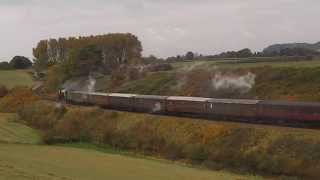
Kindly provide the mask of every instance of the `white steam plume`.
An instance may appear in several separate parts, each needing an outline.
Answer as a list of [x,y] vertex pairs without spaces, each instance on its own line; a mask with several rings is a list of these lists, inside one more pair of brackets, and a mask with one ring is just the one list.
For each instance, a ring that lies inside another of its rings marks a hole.
[[161,108],[161,103],[156,103],[153,109],[153,113],[155,113],[161,111],[162,107]]
[[88,92],[94,92],[95,91],[96,79],[94,78],[90,75],[89,76],[87,90],[88,88]]
[[188,72],[198,68],[204,67],[202,66],[206,65],[205,62],[194,62],[196,63],[188,64],[189,65],[184,67],[183,66],[182,71],[184,71]]
[[245,75],[241,76],[233,76],[223,75],[220,73],[215,74],[215,75],[212,80],[212,84],[214,89],[217,90],[234,89],[239,90],[240,93],[246,93],[250,91],[253,86],[254,86],[255,82],[256,75],[250,72]]

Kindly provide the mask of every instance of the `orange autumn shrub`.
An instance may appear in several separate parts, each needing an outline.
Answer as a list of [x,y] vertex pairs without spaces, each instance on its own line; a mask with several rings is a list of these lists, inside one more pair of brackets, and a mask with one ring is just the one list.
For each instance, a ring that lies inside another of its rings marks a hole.
[[23,107],[24,105],[33,103],[34,102],[39,100],[40,98],[36,95],[34,93],[30,88],[22,87],[17,87],[10,90],[10,91],[7,95],[0,100],[0,112],[4,112],[11,113],[16,112],[18,109]]
[[0,85],[0,98],[5,97],[3,96],[7,95],[8,91],[6,87],[2,85]]

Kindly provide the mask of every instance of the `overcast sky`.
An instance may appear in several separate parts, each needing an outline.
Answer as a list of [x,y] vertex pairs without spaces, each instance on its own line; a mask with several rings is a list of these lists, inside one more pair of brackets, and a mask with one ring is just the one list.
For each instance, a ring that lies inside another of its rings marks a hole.
[[0,60],[7,60],[16,55],[21,55],[32,57],[32,49],[39,40],[43,39],[84,35],[92,35],[114,32],[130,32],[138,36],[142,42],[145,55],[153,54],[162,57],[172,56],[178,54],[182,54],[189,50],[205,54],[212,54],[227,50],[238,50],[246,47],[256,50],[261,50],[268,45],[275,43],[290,42],[308,42],[312,43],[320,41],[320,24],[317,19],[320,15],[320,0],[49,0],[0,0]]

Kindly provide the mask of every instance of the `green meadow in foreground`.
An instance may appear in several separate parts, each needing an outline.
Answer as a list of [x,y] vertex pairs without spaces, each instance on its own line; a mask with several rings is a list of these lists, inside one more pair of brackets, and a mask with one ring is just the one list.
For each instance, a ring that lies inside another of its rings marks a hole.
[[0,74],[0,85],[4,85],[8,88],[10,89],[16,86],[32,86],[33,82],[32,78],[26,71],[22,70],[14,70],[2,71],[1,69]]
[[38,131],[35,130],[22,124],[17,123],[13,120],[16,118],[14,114],[6,114],[0,113],[0,143],[14,143],[33,144],[37,144],[41,142],[41,139],[39,135]]
[[204,170],[196,169],[170,163],[152,160],[140,159],[118,155],[102,153],[96,151],[72,148],[49,146],[27,145],[11,145],[0,145],[0,176],[4,179],[45,179],[73,179],[82,180],[96,179],[94,180],[102,179],[125,180],[123,179],[138,180],[177,180],[181,179],[186,180],[231,180],[235,179],[242,180],[258,179],[260,178],[229,174],[224,172],[215,172]]
[[159,180],[177,180],[181,179],[190,180],[230,180],[237,179],[239,180],[256,179],[260,178],[246,176],[236,175],[224,172],[217,172],[192,168],[164,161],[157,160],[143,159],[120,155],[104,153],[92,150],[76,148],[52,146],[36,145],[41,141],[38,132],[24,125],[15,123],[15,114],[0,114],[0,179],[21,180],[41,180],[68,180],[72,179],[79,180],[87,180],[91,179],[100,180],[109,179],[120,180],[124,179],[137,180]]

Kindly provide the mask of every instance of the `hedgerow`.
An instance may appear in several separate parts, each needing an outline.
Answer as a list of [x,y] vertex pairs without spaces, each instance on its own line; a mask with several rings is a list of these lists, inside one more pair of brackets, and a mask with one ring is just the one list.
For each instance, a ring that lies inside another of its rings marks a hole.
[[53,104],[41,102],[37,102],[29,105],[19,111],[19,115],[20,119],[26,121],[26,123],[43,131],[44,135],[44,139],[48,144],[61,143],[69,143],[82,142],[111,147],[121,150],[127,150],[148,155],[158,156],[163,158],[201,165],[213,169],[228,169],[237,170],[245,172],[258,173],[273,175],[281,175],[296,176],[312,178],[320,176],[320,137],[318,131],[304,132],[306,130],[289,130],[285,128],[263,128],[237,125],[219,124],[206,121],[200,121],[188,119],[139,114],[108,111],[97,108],[72,108],[64,109]]
[[24,87],[15,87],[6,94],[6,96],[0,99],[0,112],[4,112],[8,113],[11,112],[15,112],[20,108],[28,104],[31,104],[39,100],[39,97],[36,95],[34,93],[30,88]]

